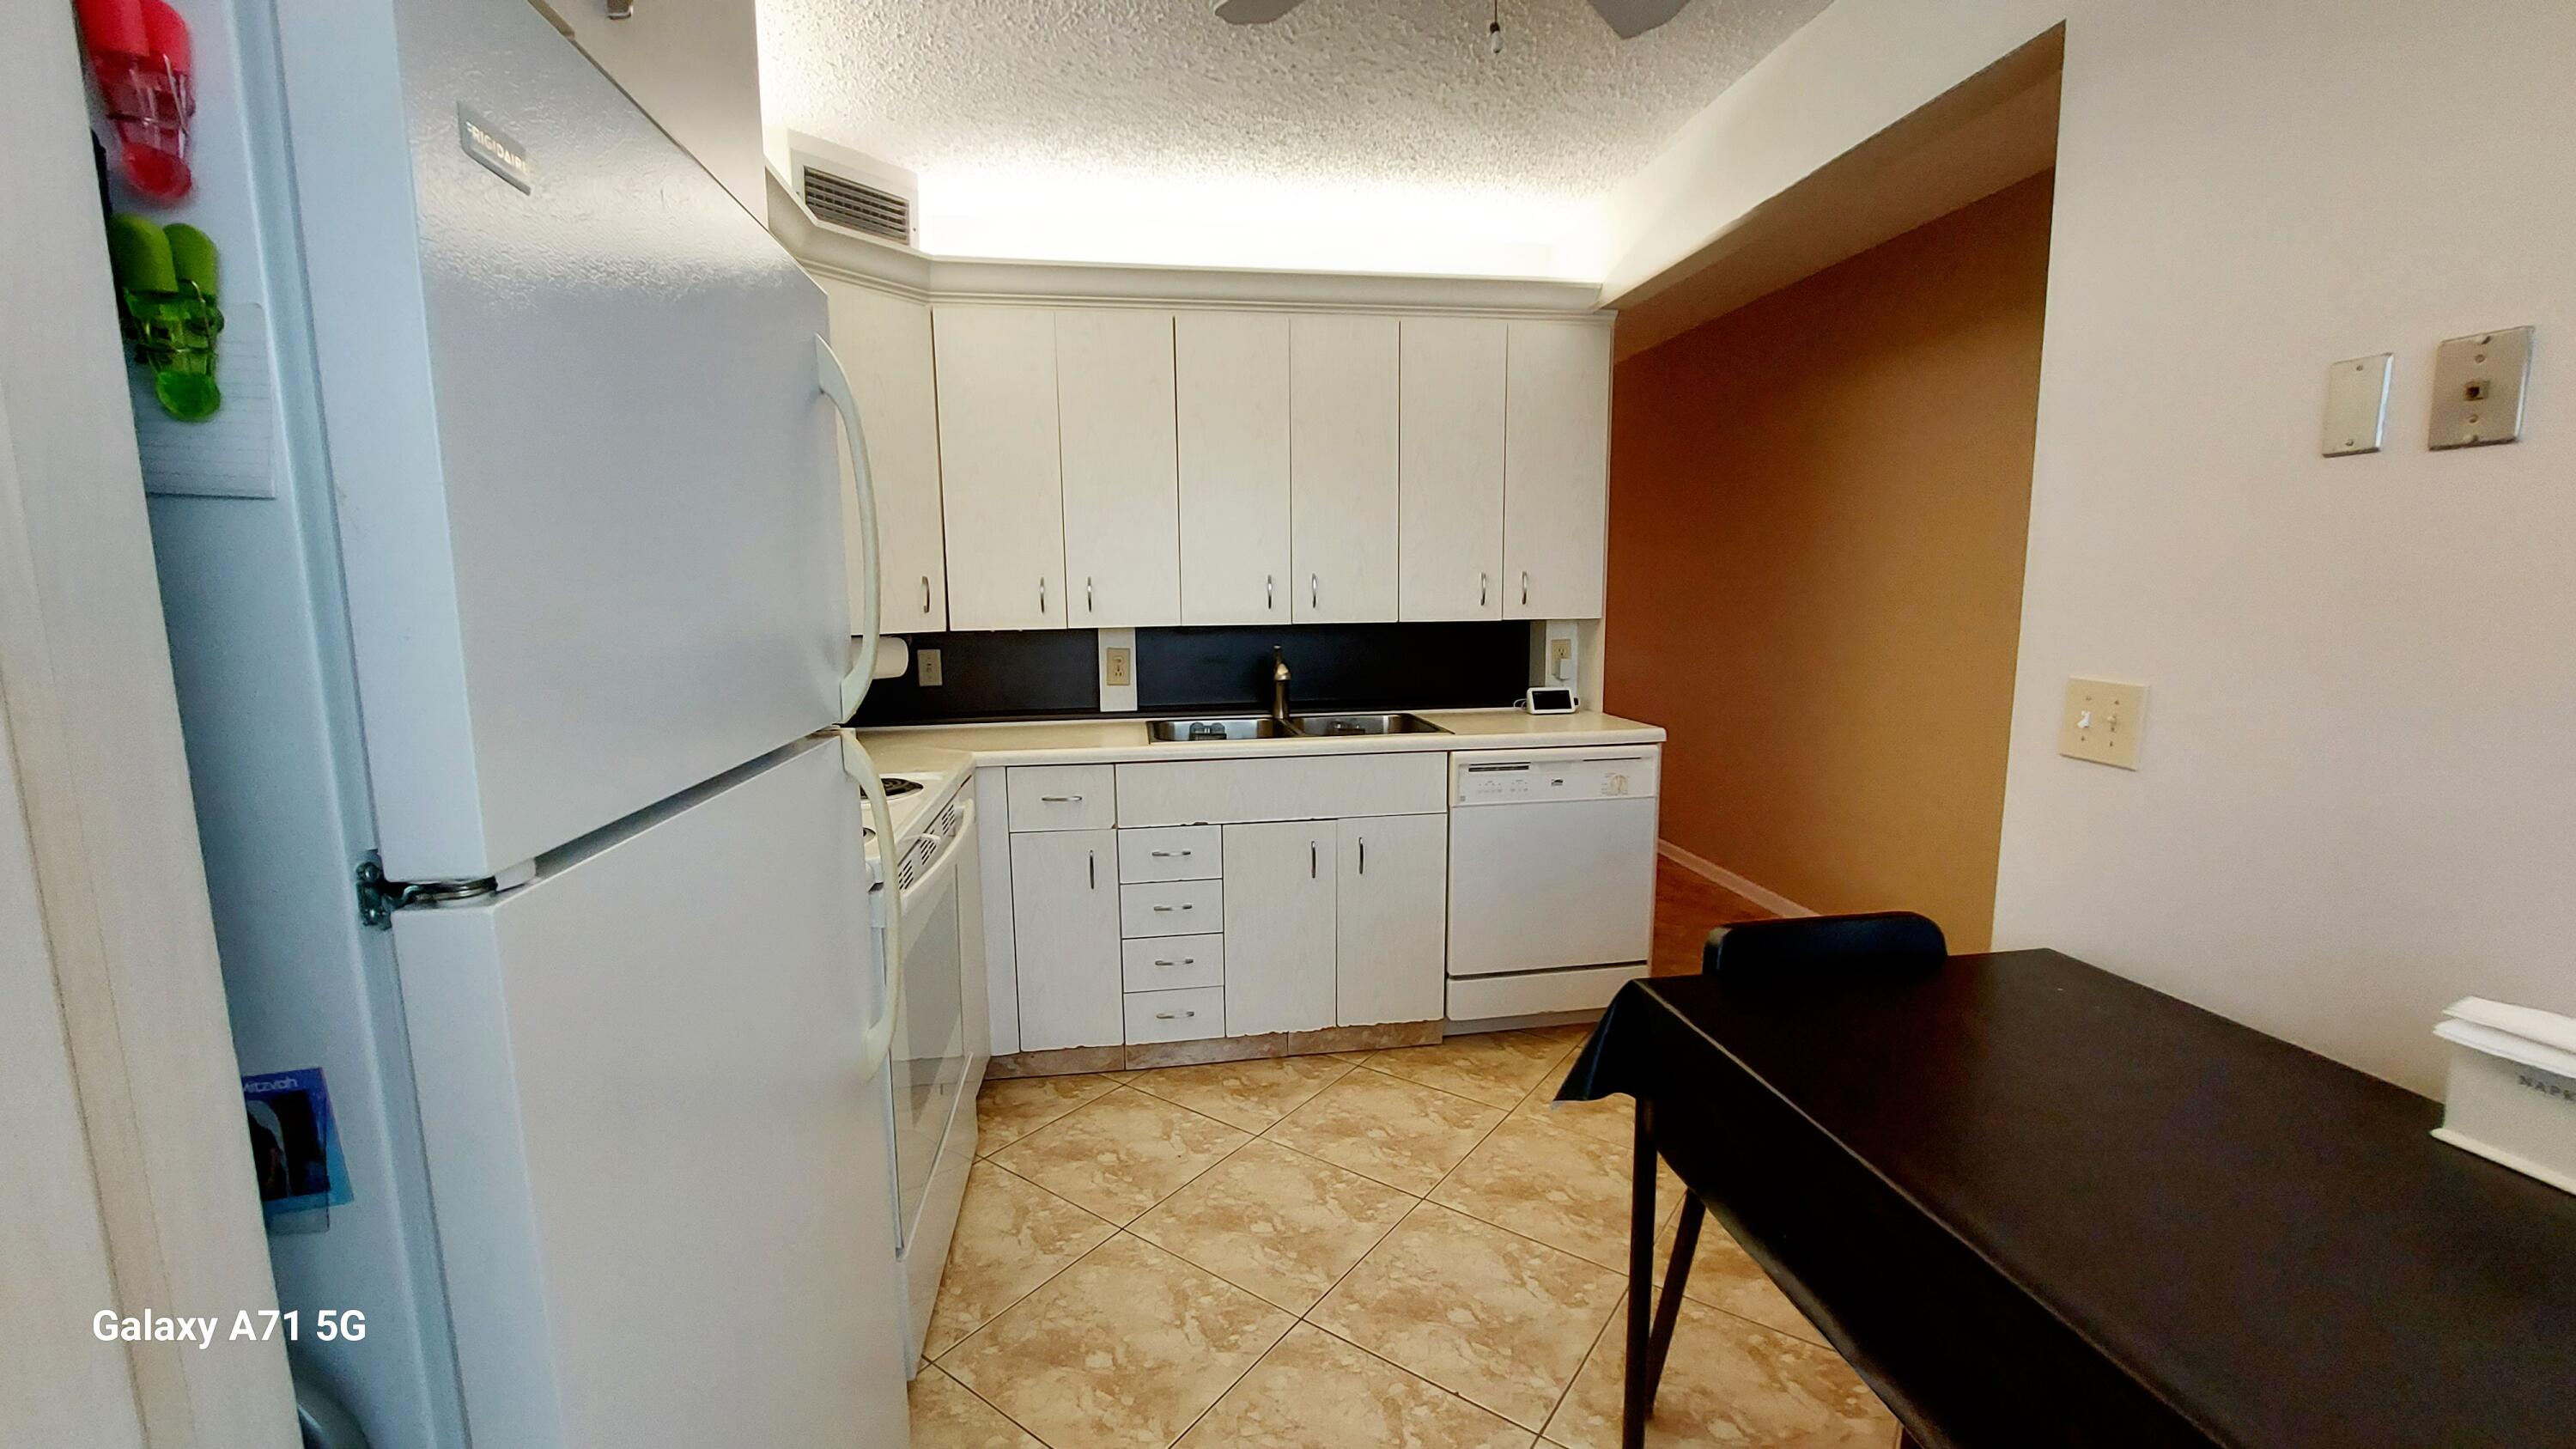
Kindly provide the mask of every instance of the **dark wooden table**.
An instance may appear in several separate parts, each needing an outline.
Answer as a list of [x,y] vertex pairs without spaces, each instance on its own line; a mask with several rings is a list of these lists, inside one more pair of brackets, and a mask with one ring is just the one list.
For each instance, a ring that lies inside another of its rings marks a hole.
[[1635,1095],[1638,1157],[1628,1356],[1632,1412],[1645,1382],[1658,1152],[1874,1388],[1917,1442],[1935,1449],[2207,1445],[2292,1449],[2576,1445],[2576,1198],[2430,1139],[2438,1104],[2052,951],[1954,957],[1934,967],[1840,970],[1769,984],[1690,976],[1630,983],[1600,1022],[1561,1096]]

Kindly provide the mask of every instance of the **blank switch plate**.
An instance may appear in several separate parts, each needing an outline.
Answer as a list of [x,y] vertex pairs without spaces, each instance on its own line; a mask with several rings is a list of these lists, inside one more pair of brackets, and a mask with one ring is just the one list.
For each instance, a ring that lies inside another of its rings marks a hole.
[[2138,769],[2145,685],[2074,678],[2068,681],[2061,727],[2060,754],[2132,770]]
[[2321,451],[2327,458],[2378,452],[2382,445],[2392,355],[2384,353],[2372,356],[2334,362],[2328,370],[2326,406],[2321,437]]
[[2441,344],[2436,355],[2428,444],[2433,451],[2508,443],[2518,440],[2534,330],[2527,326],[2451,339]]

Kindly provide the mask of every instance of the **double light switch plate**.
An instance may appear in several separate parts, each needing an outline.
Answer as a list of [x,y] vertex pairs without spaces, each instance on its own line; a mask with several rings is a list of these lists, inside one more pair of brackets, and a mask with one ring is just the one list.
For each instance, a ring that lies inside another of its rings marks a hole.
[[2073,677],[2068,682],[2061,725],[2060,754],[2135,771],[2138,767],[2145,685]]

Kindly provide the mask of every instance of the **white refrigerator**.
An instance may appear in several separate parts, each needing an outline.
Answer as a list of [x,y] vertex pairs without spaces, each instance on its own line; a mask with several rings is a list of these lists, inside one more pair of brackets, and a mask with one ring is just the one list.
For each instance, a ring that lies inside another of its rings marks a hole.
[[[297,1362],[354,1409],[379,1449],[632,1449],[669,1444],[903,1446],[905,1367],[882,1073],[896,990],[871,915],[862,823],[890,820],[866,759],[842,729],[869,661],[852,642],[834,428],[857,426],[827,348],[825,299],[760,225],[524,0],[234,0],[202,104],[208,165],[238,150],[258,246],[227,251],[245,294],[264,288],[283,490],[269,514],[238,498],[155,497],[154,521],[244,1069],[328,1060],[358,1196],[315,1234],[271,1239],[286,1306],[371,1309],[367,1342],[299,1345]],[[350,870],[368,846],[381,863],[383,930],[362,926]]]

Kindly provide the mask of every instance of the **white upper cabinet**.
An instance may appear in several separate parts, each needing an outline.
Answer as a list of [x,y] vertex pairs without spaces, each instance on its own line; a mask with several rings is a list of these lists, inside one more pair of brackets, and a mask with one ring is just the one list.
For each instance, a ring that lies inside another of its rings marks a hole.
[[[847,372],[861,418],[877,506],[880,547],[879,596],[884,632],[895,634],[944,631],[948,620],[941,509],[936,388],[930,308],[925,304],[835,279],[817,278],[829,301],[831,341]],[[843,498],[853,630],[858,626],[866,583],[857,517],[855,487],[845,442],[841,449]]]
[[1399,618],[1398,547],[1398,322],[1392,317],[1299,314],[1288,321],[1288,427],[1292,465],[1293,619],[1297,622],[1390,622]]
[[984,630],[1065,627],[1066,622],[1064,498],[1058,442],[1057,366],[1054,313],[1034,308],[942,304],[934,307],[938,416],[951,628]]
[[1075,627],[1131,627],[1181,624],[1180,517],[1176,473],[1173,315],[1158,311],[1095,309],[1055,313],[1055,369],[1060,410],[1066,599],[1063,620]]
[[1611,328],[1594,321],[1516,320],[1508,324],[1506,441],[1504,475],[1504,615],[1513,619],[1598,618],[1605,612],[1606,482],[1611,376]]
[[1498,319],[1407,317],[1400,322],[1399,376],[1400,616],[1405,621],[1492,619],[1502,617],[1507,326]]
[[1290,575],[1291,321],[1278,313],[1186,312],[1179,314],[1175,339],[1180,500],[1181,621],[1190,625],[1276,624],[1304,617],[1291,611],[1304,597]]

